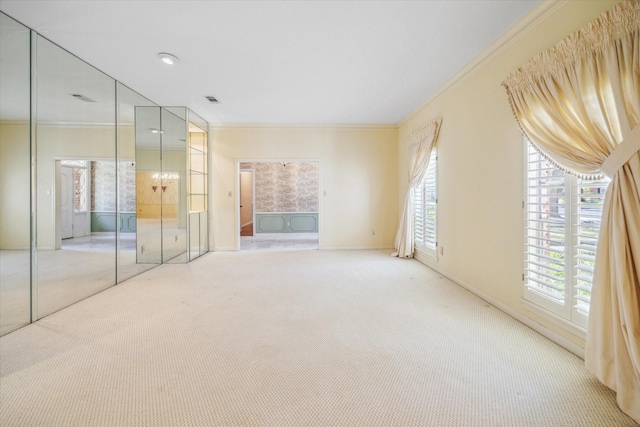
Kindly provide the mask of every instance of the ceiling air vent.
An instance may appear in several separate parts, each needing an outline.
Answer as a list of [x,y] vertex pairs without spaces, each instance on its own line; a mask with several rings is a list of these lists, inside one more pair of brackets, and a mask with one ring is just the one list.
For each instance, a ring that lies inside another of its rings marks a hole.
[[205,96],[206,99],[211,103],[216,104],[220,102],[214,97],[212,96]]
[[79,100],[86,102],[95,103],[96,101],[92,99],[81,94],[69,94],[73,97]]

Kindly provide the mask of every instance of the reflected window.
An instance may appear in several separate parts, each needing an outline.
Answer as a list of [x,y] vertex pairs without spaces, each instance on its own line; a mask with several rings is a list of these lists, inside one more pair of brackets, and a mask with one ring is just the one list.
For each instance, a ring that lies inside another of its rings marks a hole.
[[74,168],[74,211],[79,213],[82,212],[86,212],[87,208],[86,204],[87,198],[86,194],[87,190],[86,180],[87,170],[79,168]]
[[68,166],[73,167],[73,187],[74,195],[73,200],[74,208],[74,212],[79,213],[85,213],[87,210],[87,192],[88,188],[87,181],[87,160],[62,160],[61,163],[64,166]]

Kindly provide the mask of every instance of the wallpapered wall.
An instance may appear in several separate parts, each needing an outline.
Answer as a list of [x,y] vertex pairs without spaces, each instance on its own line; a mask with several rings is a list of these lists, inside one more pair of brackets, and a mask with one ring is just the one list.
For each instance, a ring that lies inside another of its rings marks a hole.
[[[116,173],[114,161],[91,161],[91,211],[98,212],[116,212],[115,192],[116,180]],[[119,179],[121,212],[136,212],[135,164],[128,162],[120,162],[120,174]]]
[[318,202],[319,184],[318,163],[312,162],[259,162],[257,163],[241,163],[241,169],[253,169],[255,185],[255,213],[279,212],[318,212]]

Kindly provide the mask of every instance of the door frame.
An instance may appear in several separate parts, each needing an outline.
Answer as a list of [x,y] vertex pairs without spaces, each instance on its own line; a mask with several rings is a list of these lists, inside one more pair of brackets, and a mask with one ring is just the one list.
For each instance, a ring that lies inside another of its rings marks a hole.
[[[60,206],[55,208],[60,224],[60,236],[61,240],[69,238],[73,238],[75,213],[74,210],[74,167],[60,164],[60,172],[56,174],[57,178],[61,181],[59,182],[60,192]],[[69,183],[65,185],[66,181],[63,178],[65,170],[69,172],[70,171]],[[65,231],[64,224],[67,216],[70,229]],[[65,213],[63,208],[65,208],[66,202],[69,202],[69,212]],[[66,190],[65,187],[69,187]]]
[[[85,230],[83,233],[84,236],[91,235],[91,169],[90,162],[95,161],[114,161],[117,169],[117,160],[110,157],[106,158],[94,157],[72,156],[55,156],[53,159],[54,164],[53,173],[54,190],[52,195],[54,198],[53,209],[54,245],[55,250],[61,249],[62,245],[61,230],[61,183],[60,174],[63,160],[80,160],[88,162],[86,170],[87,208],[85,213],[79,214],[73,213],[74,228],[75,227],[76,215],[80,215],[85,216],[83,223]],[[76,236],[75,230],[73,237],[74,239]]]
[[[322,234],[324,227],[322,226],[323,218],[322,212],[323,208],[323,197],[325,194],[323,190],[322,179],[322,163],[321,159],[315,158],[270,158],[260,159],[253,158],[249,159],[236,159],[235,170],[235,194],[234,198],[235,222],[236,251],[241,250],[241,241],[240,237],[241,227],[240,198],[240,179],[241,163],[318,163],[318,192],[317,196],[318,200],[318,248],[322,250]],[[255,236],[255,185],[256,181],[254,172],[253,187],[253,195],[254,207],[253,211],[254,231]]]
[[[251,192],[252,190],[251,199],[251,222],[253,229],[254,234],[255,232],[255,169],[239,169],[239,190],[238,195],[239,199],[239,203],[242,203],[242,197],[241,174],[244,172],[251,172]],[[240,210],[240,231],[243,227],[242,220],[242,209],[238,209]]]

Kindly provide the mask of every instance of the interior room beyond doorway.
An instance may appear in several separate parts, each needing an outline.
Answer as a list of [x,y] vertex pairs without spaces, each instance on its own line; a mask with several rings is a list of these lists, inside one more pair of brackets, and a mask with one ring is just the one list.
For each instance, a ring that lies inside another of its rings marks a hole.
[[299,250],[319,248],[319,163],[315,161],[248,161],[239,163],[238,187],[239,191],[239,218],[240,250]]

